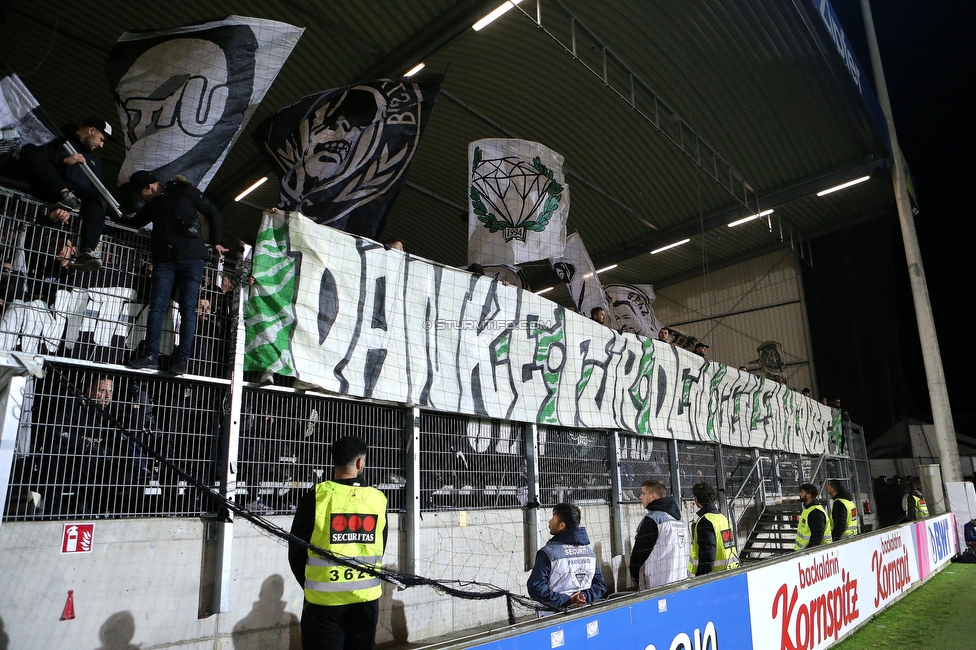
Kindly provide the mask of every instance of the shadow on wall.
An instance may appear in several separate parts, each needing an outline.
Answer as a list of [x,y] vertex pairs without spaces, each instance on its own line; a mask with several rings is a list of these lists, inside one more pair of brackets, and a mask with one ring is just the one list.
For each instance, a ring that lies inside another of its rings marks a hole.
[[259,600],[254,602],[252,610],[234,626],[232,634],[233,646],[235,650],[301,650],[302,647],[298,616],[284,610],[287,604],[282,598],[284,590],[284,580],[280,574],[272,574],[262,584],[259,595]]
[[130,643],[135,634],[135,623],[133,615],[128,611],[122,611],[114,614],[105,621],[98,632],[101,643],[99,650],[138,650],[139,646]]
[[8,650],[9,644],[9,637],[6,633],[4,629],[3,619],[0,617],[0,650]]
[[[381,628],[386,630],[397,644],[404,644],[408,642],[409,633],[406,618],[405,606],[403,601],[393,599],[396,587],[390,583],[382,582],[383,591],[380,602],[380,615],[377,633],[378,643],[386,643],[386,639],[382,639]],[[393,571],[397,570],[395,564],[388,564],[383,568]],[[389,612],[389,620],[386,619],[386,612]]]

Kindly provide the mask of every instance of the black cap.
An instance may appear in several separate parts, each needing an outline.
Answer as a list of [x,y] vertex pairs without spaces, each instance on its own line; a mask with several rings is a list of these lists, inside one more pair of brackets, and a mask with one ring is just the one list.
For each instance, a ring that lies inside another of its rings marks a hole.
[[702,347],[706,349],[710,347],[708,345],[703,343],[704,342],[698,342],[695,344],[695,348]]
[[111,125],[101,118],[95,117],[90,117],[83,121],[83,126],[94,127],[103,133],[107,139],[114,140],[113,131]]
[[145,170],[139,170],[132,174],[128,182],[131,188],[135,191],[141,190],[153,183],[158,183],[158,180],[152,172]]

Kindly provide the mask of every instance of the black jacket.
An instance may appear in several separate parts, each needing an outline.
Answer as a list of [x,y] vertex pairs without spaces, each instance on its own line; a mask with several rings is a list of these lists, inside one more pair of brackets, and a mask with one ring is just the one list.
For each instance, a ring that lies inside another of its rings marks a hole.
[[[101,178],[102,167],[98,152],[90,150],[83,144],[76,133],[78,127],[64,126],[63,131],[71,135],[64,137],[60,137],[44,145],[25,145],[21,151],[20,156],[23,162],[31,167],[35,166],[41,161],[45,161],[56,170],[69,189],[93,189],[94,186],[79,164],[67,166],[62,162],[69,154],[64,148],[65,141],[69,141],[77,152],[84,156],[89,167],[94,173],[96,177]],[[52,189],[38,186],[37,180],[34,175],[29,174],[33,192],[50,197]]]
[[[648,517],[643,517],[638,527],[629,565],[630,573],[635,582],[638,582],[641,568],[653,550],[658,538],[658,527],[656,522]],[[660,510],[681,521],[681,512],[679,506],[670,495],[657,499],[649,504],[646,511]]]
[[695,576],[701,576],[711,573],[715,559],[717,546],[715,529],[711,521],[702,516],[708,513],[720,514],[718,507],[713,503],[702,507],[696,514],[699,518],[694,527],[697,535],[698,551],[698,564]]
[[198,212],[207,218],[209,225],[209,239],[212,244],[219,243],[221,225],[219,212],[199,190],[186,182],[175,180],[166,184],[162,194],[145,205],[129,220],[127,226],[140,227],[152,222],[151,250],[154,262],[171,262],[190,259],[209,259],[210,255],[201,233]]
[[847,509],[838,499],[844,499],[853,502],[853,497],[847,490],[840,490],[833,499],[831,510],[831,515],[832,529],[831,534],[833,542],[843,539],[847,526]]

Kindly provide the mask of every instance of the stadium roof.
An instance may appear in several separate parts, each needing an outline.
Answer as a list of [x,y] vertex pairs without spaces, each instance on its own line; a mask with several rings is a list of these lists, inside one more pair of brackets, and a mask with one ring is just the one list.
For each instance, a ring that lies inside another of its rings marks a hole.
[[[426,72],[447,72],[443,90],[383,235],[401,237],[410,252],[453,265],[466,264],[467,214],[467,142],[484,137],[517,137],[538,141],[563,154],[572,198],[568,229],[579,231],[597,267],[619,264],[602,279],[665,284],[885,214],[894,209],[886,137],[871,107],[868,73],[857,67],[824,0],[537,0],[524,0],[480,32],[471,25],[499,5],[500,0],[413,0],[409,2],[342,0],[166,2],[136,12],[128,1],[104,0],[96,5],[60,2],[57,14],[44,3],[19,3],[6,9],[0,54],[56,120],[68,122],[95,113],[119,122],[103,69],[106,56],[122,32],[172,27],[237,14],[273,19],[305,27],[306,32],[207,191],[225,216],[225,230],[252,242],[261,214],[232,198],[269,170],[249,135],[266,116],[310,93],[369,79],[399,76],[422,61]],[[104,154],[107,181],[113,180],[125,152],[111,144]],[[248,199],[263,206],[277,203],[277,183],[268,182]],[[872,180],[822,198],[817,191],[864,175]],[[556,279],[541,263],[528,271],[537,290]],[[728,222],[772,208],[773,214],[731,229]],[[686,237],[690,243],[654,256],[648,252]],[[557,300],[566,296],[559,288],[548,295]]]

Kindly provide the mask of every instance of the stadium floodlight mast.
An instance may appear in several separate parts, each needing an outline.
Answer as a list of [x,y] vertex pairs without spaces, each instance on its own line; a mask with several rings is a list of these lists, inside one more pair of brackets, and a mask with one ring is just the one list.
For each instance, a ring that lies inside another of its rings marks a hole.
[[905,167],[898,141],[869,0],[860,0],[861,8],[874,76],[877,95],[885,117],[893,156],[893,183],[897,209],[902,233],[920,340],[940,460],[943,482],[962,482],[962,477],[955,431],[933,315],[905,175]]
[[522,1],[520,0],[507,0],[476,22],[471,28],[475,31],[479,31],[488,25],[492,22],[506,13],[516,5]]
[[689,238],[685,238],[685,239],[675,242],[654,250],[650,251],[651,256],[665,251],[685,244],[691,241]]

